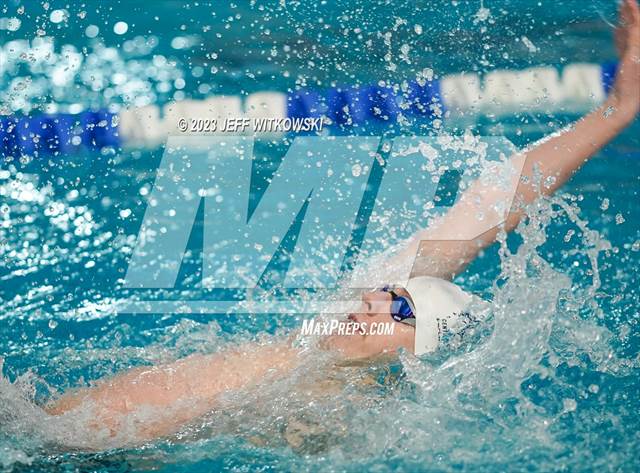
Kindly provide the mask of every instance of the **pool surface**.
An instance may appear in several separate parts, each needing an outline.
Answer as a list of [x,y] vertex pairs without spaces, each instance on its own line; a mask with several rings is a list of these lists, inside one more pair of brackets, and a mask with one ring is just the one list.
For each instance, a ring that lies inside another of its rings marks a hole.
[[[469,346],[420,361],[405,354],[394,364],[343,368],[335,374],[337,388],[310,400],[297,378],[269,386],[243,399],[228,399],[232,409],[215,412],[172,437],[137,446],[89,452],[64,449],[62,440],[68,433],[36,407],[55,394],[129,368],[217,350],[227,344],[254,339],[261,333],[285,333],[300,325],[301,316],[240,314],[135,314],[120,310],[129,299],[186,296],[199,276],[197,230],[189,236],[190,257],[183,264],[173,293],[153,289],[142,294],[125,287],[124,279],[165,148],[108,146],[65,153],[14,156],[0,153],[0,468],[4,471],[570,471],[637,471],[640,467],[640,347],[638,270],[640,259],[640,124],[638,120],[590,161],[555,197],[541,201],[516,233],[489,248],[455,282],[494,301],[493,316]],[[398,86],[420,74],[479,73],[582,63],[603,64],[616,60],[611,28],[616,21],[616,1],[539,0],[430,1],[242,2],[222,5],[199,2],[35,2],[8,1],[0,7],[0,47],[23,39],[54,38],[56,63],[28,57],[31,46],[22,44],[26,58],[0,70],[0,114],[16,117],[95,110],[108,111],[220,95],[245,97],[259,91],[325,90],[345,85],[385,83]],[[486,110],[463,118],[445,117],[438,127],[430,116],[400,124],[376,123],[329,131],[352,136],[460,135],[467,129],[481,135],[504,135],[520,148],[563,127],[579,116],[575,110],[541,108],[499,115]],[[283,138],[257,140],[251,192],[262,196],[288,145]],[[311,384],[321,377],[310,362],[297,374]]]

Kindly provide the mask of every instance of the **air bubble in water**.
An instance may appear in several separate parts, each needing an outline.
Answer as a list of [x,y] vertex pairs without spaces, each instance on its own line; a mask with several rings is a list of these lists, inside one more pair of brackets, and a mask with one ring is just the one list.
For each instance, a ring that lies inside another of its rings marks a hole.
[[53,10],[50,15],[50,21],[53,23],[60,23],[67,20],[69,16],[69,14],[67,10]]
[[95,38],[99,33],[99,27],[95,25],[89,25],[85,30],[85,35],[89,38]]
[[563,400],[563,407],[565,412],[571,412],[576,410],[577,406],[577,402],[573,399],[568,398]]
[[122,35],[126,33],[128,30],[128,25],[125,21],[120,21],[116,23],[115,24],[113,28],[114,33],[118,35]]
[[534,44],[528,37],[522,35],[521,39],[523,43],[527,48],[530,53],[535,53],[539,50],[538,49]]
[[575,234],[575,230],[571,229],[569,230],[568,230],[564,238],[565,243],[566,242],[569,242],[574,234]]
[[15,32],[19,30],[21,26],[21,20],[17,18],[13,17],[5,20],[3,17],[2,21],[4,28],[5,29],[11,32]]
[[476,13],[475,16],[475,21],[478,22],[483,22],[489,19],[491,15],[491,13],[489,9],[482,6]]

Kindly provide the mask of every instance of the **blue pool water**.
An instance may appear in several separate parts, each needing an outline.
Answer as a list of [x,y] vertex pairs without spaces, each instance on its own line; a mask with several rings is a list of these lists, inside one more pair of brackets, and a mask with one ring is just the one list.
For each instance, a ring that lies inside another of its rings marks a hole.
[[[214,350],[232,341],[252,339],[260,332],[286,331],[300,323],[294,317],[278,316],[160,314],[148,317],[120,312],[117,305],[129,296],[122,282],[163,150],[104,149],[100,152],[41,157],[0,158],[0,468],[9,471],[186,471],[251,470],[406,471],[596,470],[635,471],[639,469],[640,351],[638,267],[640,260],[640,122],[636,122],[596,156],[562,190],[567,194],[540,203],[531,220],[501,246],[496,244],[457,279],[460,285],[494,299],[494,317],[471,351],[419,362],[406,356],[393,366],[345,367],[337,373],[340,389],[312,403],[291,379],[238,402],[242,409],[216,413],[182,435],[139,446],[87,452],[64,449],[61,439],[68,433],[36,408],[52,395],[131,367]],[[0,18],[18,18],[21,25],[0,31],[0,42],[48,36],[86,56],[81,69],[69,80],[25,63],[17,70],[0,75],[0,97],[11,113],[36,113],[54,104],[85,109],[167,102],[173,99],[362,83],[385,79],[395,84],[429,67],[439,74],[585,62],[602,63],[616,59],[609,26],[615,22],[615,1],[500,0],[411,2],[254,2],[211,6],[208,2],[103,2],[92,6],[77,1],[29,3],[10,0],[0,7]],[[525,110],[507,117],[480,116],[470,126],[476,133],[501,134],[521,147],[563,126],[576,116]],[[264,142],[258,146],[265,175],[277,164],[282,149]],[[292,425],[302,418],[311,429],[301,444],[292,439]],[[65,9],[68,18],[53,23],[52,12]],[[113,29],[117,21],[127,22],[127,31],[119,36]],[[313,381],[318,374],[311,370],[303,374]],[[424,132],[423,124],[415,123],[412,131]],[[410,60],[401,59],[408,47]]]

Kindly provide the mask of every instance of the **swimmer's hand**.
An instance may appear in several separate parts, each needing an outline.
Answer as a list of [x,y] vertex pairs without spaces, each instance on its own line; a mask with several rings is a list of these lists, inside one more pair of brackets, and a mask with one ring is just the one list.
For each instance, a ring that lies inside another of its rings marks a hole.
[[[637,0],[622,0],[620,8],[620,21],[615,35],[619,58],[618,68],[612,89],[605,103],[570,126],[531,145],[510,159],[514,170],[521,169],[514,202],[531,203],[542,195],[550,195],[558,189],[588,160],[632,123],[640,111],[640,8]],[[493,193],[482,183],[469,187],[454,206],[432,227],[417,232],[409,241],[403,254],[415,261],[412,276],[422,275],[435,276],[448,279],[462,271],[482,250],[494,242],[501,227],[511,232],[526,214],[526,209],[518,206],[513,207],[503,226],[497,225],[474,239],[465,238],[458,241],[447,241],[437,234],[438,228],[452,229],[461,228],[460,233],[473,227],[473,214],[486,218],[485,209],[495,206],[489,201],[499,202],[505,191]],[[429,242],[432,246],[421,246],[422,242]],[[420,258],[414,259],[419,250]]]
[[620,60],[615,81],[607,102],[614,109],[614,117],[616,114],[627,123],[633,121],[640,110],[640,8],[637,0],[623,0],[620,7],[619,18],[619,23],[615,33],[616,46]]

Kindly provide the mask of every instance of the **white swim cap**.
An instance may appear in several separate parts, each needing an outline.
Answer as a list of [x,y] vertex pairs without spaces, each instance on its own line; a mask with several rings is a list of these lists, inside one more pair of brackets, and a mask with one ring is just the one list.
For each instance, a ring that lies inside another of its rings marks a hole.
[[413,301],[416,311],[416,318],[414,352],[416,356],[436,350],[444,335],[458,327],[463,321],[467,309],[474,297],[452,283],[441,279],[427,276],[421,276],[410,279],[406,287]]

